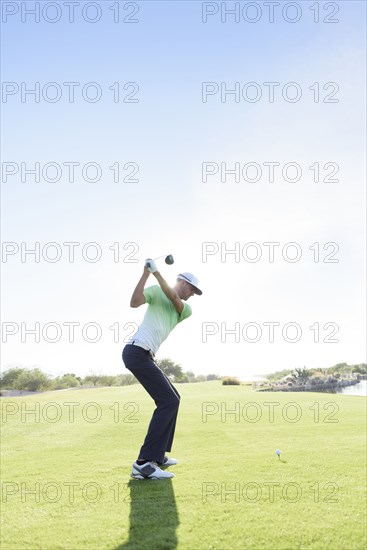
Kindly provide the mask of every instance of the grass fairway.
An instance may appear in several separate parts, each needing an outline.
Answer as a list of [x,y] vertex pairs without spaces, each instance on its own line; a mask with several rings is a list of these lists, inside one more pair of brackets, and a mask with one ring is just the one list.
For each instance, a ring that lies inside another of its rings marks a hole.
[[[363,550],[366,546],[365,512],[366,508],[366,399],[362,397],[314,393],[255,393],[245,387],[225,386],[215,382],[177,385],[182,397],[173,453],[181,462],[171,470],[177,475],[172,481],[130,481],[131,465],[141,445],[154,405],[141,386],[53,392],[26,397],[2,399],[2,550],[78,550],[149,550],[291,549]],[[276,448],[282,451],[280,461],[275,453]]]

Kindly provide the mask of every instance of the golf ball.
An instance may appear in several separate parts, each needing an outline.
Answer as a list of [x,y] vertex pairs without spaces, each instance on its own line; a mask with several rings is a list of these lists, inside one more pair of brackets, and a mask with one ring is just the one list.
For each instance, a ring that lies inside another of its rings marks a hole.
[[276,455],[278,455],[278,456],[281,454],[281,450],[277,449],[276,451]]

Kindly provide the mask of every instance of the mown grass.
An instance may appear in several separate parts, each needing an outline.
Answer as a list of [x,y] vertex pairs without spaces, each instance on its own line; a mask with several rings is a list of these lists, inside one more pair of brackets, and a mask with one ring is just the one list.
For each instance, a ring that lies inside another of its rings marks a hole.
[[[154,405],[140,386],[53,392],[26,397],[2,399],[2,550],[75,550],[79,549],[98,550],[160,550],[285,549],[363,550],[366,545],[365,513],[366,451],[366,398],[353,396],[309,393],[255,393],[243,386],[224,386],[215,382],[177,385],[182,397],[173,454],[181,462],[173,470],[177,476],[171,481],[130,481],[131,465],[143,440]],[[22,417],[21,407],[37,412]],[[275,454],[276,449],[282,449],[281,460]]]

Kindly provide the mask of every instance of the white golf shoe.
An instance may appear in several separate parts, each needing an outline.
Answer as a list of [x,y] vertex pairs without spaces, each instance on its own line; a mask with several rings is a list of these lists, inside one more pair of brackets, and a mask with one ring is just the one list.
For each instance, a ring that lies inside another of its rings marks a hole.
[[160,467],[167,467],[175,465],[179,463],[179,462],[177,459],[166,456],[165,456],[163,461],[162,463],[158,463]]
[[137,462],[134,462],[133,465],[131,477],[135,479],[140,479],[138,480],[147,479],[156,479],[154,480],[162,479],[166,479],[174,477],[173,473],[164,471],[154,462],[147,462],[142,465],[137,464]]

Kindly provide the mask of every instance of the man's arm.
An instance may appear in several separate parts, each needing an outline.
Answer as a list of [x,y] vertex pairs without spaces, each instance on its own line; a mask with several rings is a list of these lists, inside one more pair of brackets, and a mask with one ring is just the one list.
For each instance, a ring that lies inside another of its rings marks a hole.
[[150,273],[147,268],[144,268],[144,271],[132,295],[130,302],[130,307],[135,308],[136,308],[146,303],[146,301],[143,293],[146,282],[150,274]]
[[184,307],[184,304],[174,289],[171,288],[162,276],[157,270],[153,274],[156,278],[161,288],[164,293],[172,303],[179,314],[181,314]]

